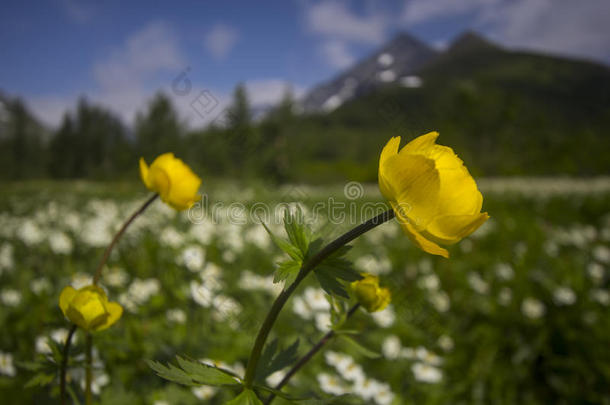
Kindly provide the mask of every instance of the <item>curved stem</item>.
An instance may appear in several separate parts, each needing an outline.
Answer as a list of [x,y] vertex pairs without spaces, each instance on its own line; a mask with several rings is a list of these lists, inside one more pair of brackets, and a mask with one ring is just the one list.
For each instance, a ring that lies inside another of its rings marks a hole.
[[[298,371],[327,343],[335,336],[335,330],[330,330],[310,350],[300,359],[295,364],[284,377],[276,386],[274,389],[279,391],[290,379]],[[361,305],[357,303],[347,312],[346,320],[350,318]],[[269,397],[264,401],[264,405],[269,405],[275,397],[275,393],[271,393]]]
[[92,405],[92,388],[91,390],[92,382],[92,336],[89,332],[86,335],[86,339],[85,354],[86,358],[85,393],[85,401],[86,405]]
[[60,370],[60,401],[61,405],[65,405],[66,381],[67,366],[69,355],[69,350],[72,338],[78,326],[73,325],[69,331],[64,345],[61,365]]
[[103,267],[106,263],[114,247],[122,235],[128,227],[135,219],[138,216],[147,209],[147,208],[158,196],[158,194],[154,194],[137,210],[132,214],[122,226],[120,230],[116,233],[111,242],[106,249],[102,258],[94,274],[93,283],[95,286],[99,281]]
[[246,388],[252,388],[254,381],[255,373],[262,351],[264,345],[273,325],[285,303],[304,278],[319,264],[338,249],[350,242],[359,236],[381,224],[390,220],[395,216],[394,210],[390,209],[368,220],[342,235],[331,242],[310,259],[304,262],[294,282],[280,293],[274,302],[259,331],[249,358],[244,380]]

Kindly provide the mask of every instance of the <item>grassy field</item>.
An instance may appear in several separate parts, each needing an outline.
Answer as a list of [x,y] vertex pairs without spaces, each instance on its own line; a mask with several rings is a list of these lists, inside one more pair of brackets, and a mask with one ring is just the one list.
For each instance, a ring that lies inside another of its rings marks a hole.
[[[489,221],[471,237],[450,248],[451,260],[433,257],[416,249],[395,222],[384,224],[355,241],[349,256],[357,270],[378,274],[394,294],[391,307],[372,316],[362,310],[349,320],[349,328],[361,331],[355,340],[379,355],[371,357],[340,340],[334,341],[293,379],[287,390],[300,397],[313,393],[355,394],[336,403],[391,404],[449,404],[610,403],[610,289],[610,180],[481,180]],[[242,374],[258,327],[281,287],[272,283],[273,269],[282,255],[256,220],[255,212],[280,235],[282,203],[298,201],[319,233],[332,238],[353,226],[369,213],[364,208],[383,201],[375,185],[348,184],[330,187],[242,185],[205,184],[206,200],[188,212],[176,213],[158,202],[133,224],[112,256],[101,280],[111,300],[120,302],[126,310],[118,324],[95,336],[95,399],[102,404],[222,404],[236,394],[208,387],[188,388],[162,380],[146,365],[145,360],[172,361],[177,354],[213,362]],[[47,362],[51,349],[48,338],[61,343],[69,327],[57,304],[59,293],[65,285],[81,286],[88,283],[105,247],[120,223],[148,197],[141,184],[117,184],[32,182],[3,184],[0,199],[0,343],[0,399],[19,404],[57,404],[57,378],[50,364],[47,386],[23,388],[34,375],[31,362]],[[272,333],[285,346],[299,338],[299,354],[303,354],[328,330],[329,304],[312,276],[288,303]],[[68,383],[82,402],[82,335],[78,334]],[[280,372],[269,377],[270,384],[282,377]]]

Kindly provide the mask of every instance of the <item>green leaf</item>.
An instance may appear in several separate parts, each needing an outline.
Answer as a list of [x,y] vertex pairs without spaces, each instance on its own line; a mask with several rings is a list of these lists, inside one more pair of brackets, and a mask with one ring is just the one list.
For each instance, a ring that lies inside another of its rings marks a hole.
[[278,351],[279,348],[278,339],[276,338],[266,346],[261,356],[256,372],[256,381],[264,381],[267,376],[292,364],[298,360],[298,353],[299,339],[296,339],[291,345],[284,349]]
[[273,282],[277,283],[285,280],[285,285],[286,287],[293,283],[297,276],[300,270],[301,266],[301,262],[293,260],[286,260],[288,261],[281,262],[275,272]]
[[284,212],[284,227],[291,243],[299,249],[299,250],[304,258],[307,253],[311,237],[311,232],[305,223],[303,213],[299,205],[293,215],[288,208]]
[[188,373],[193,380],[201,384],[218,386],[223,385],[234,385],[238,383],[233,375],[218,368],[207,365],[198,361],[193,361],[185,359],[179,356],[176,356],[179,366],[187,373]]
[[341,282],[328,271],[325,271],[325,269],[317,268],[314,273],[321,287],[327,294],[339,296],[344,298],[349,299],[349,295]]
[[272,240],[280,249],[286,253],[295,260],[303,260],[303,255],[298,247],[295,246],[289,242],[283,239],[278,237],[272,233],[270,229],[266,226],[264,222],[263,223],[261,219],[261,224],[270,236]]
[[262,401],[256,396],[255,392],[251,390],[246,388],[235,398],[227,402],[226,401],[226,405],[263,405]]
[[362,355],[369,358],[377,358],[381,357],[381,354],[365,347],[351,337],[344,333],[337,336],[341,339],[348,343],[348,344]]
[[49,384],[53,381],[55,377],[55,373],[46,374],[44,373],[39,373],[35,375],[25,384],[25,388],[28,388],[38,386],[44,386]]
[[148,366],[156,372],[158,376],[167,380],[188,386],[193,386],[200,385],[195,383],[189,374],[169,363],[167,367],[158,362],[150,360],[146,360]]

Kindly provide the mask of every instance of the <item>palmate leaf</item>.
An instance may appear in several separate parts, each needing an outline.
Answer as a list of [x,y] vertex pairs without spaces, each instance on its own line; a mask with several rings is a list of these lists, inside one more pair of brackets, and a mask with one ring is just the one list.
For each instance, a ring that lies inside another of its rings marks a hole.
[[301,262],[293,260],[286,260],[288,261],[281,262],[275,272],[273,282],[276,283],[283,281],[285,281],[285,286],[288,286],[293,283],[297,276],[301,267]]
[[310,229],[305,223],[303,213],[299,205],[297,205],[294,215],[288,208],[284,212],[284,227],[291,243],[299,249],[304,258],[307,253],[312,234]]
[[49,384],[53,382],[56,376],[56,373],[39,373],[35,375],[30,379],[28,381],[25,385],[25,388],[28,388],[38,386],[44,386]]
[[279,247],[283,251],[289,255],[290,257],[296,261],[302,261],[304,256],[300,249],[292,244],[292,243],[281,238],[272,233],[272,231],[267,227],[265,223],[261,219],[261,224],[270,236],[275,245]]
[[296,339],[291,345],[284,349],[280,349],[277,337],[266,346],[260,358],[256,372],[256,381],[264,381],[267,376],[296,362],[298,358],[298,353],[299,339]]
[[351,246],[343,246],[326,259],[316,268],[314,272],[320,285],[326,292],[332,296],[337,296],[348,299],[349,297],[344,285],[343,281],[350,282],[358,280],[362,278],[352,267],[351,262],[343,257],[351,248]]
[[187,360],[177,356],[179,367],[169,363],[166,366],[156,361],[147,360],[147,364],[161,377],[167,380],[188,386],[210,385],[213,386],[236,386],[240,384],[234,376],[223,370],[195,361]]
[[227,402],[226,401],[226,405],[263,405],[262,401],[258,398],[254,391],[246,388],[235,398]]

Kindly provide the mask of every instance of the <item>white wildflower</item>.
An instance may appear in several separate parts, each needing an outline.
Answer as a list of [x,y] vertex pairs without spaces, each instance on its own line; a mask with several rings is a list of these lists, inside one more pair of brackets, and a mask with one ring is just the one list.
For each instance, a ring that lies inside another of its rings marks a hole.
[[447,293],[443,291],[439,291],[435,292],[432,292],[428,297],[429,300],[434,307],[439,312],[443,313],[448,311],[450,307],[450,299]]
[[595,289],[590,291],[590,295],[593,300],[605,306],[608,306],[610,302],[610,294],[607,290],[601,289]]
[[594,259],[600,262],[605,264],[609,264],[610,262],[610,248],[607,247],[603,245],[598,245],[594,247],[592,252]]
[[330,330],[331,324],[331,318],[330,313],[326,312],[320,312],[315,315],[315,321],[316,327],[319,331],[323,332],[327,332]]
[[61,231],[51,231],[48,236],[48,241],[52,251],[56,254],[71,254],[73,250],[73,243],[71,238],[65,233]]
[[216,394],[217,390],[217,388],[209,386],[201,386],[199,387],[192,387],[191,391],[198,399],[202,400],[206,400],[210,399]]
[[592,262],[588,264],[587,269],[587,273],[594,283],[598,285],[602,284],[604,279],[605,273],[605,271],[604,266],[596,262]]
[[411,369],[413,373],[416,380],[421,382],[430,383],[437,383],[442,380],[442,371],[438,368],[430,364],[422,363],[417,362],[412,365]]
[[170,322],[172,323],[183,324],[186,322],[186,314],[182,309],[176,308],[174,309],[170,309],[166,311],[166,319]]
[[187,269],[193,272],[201,270],[205,260],[205,252],[200,246],[196,245],[191,245],[182,250],[180,258],[181,263],[185,265]]
[[417,281],[417,283],[420,288],[425,289],[429,291],[437,291],[440,285],[440,281],[437,275],[433,273],[430,274],[426,275],[421,278]]
[[391,335],[386,337],[382,344],[382,352],[385,357],[391,360],[397,359],[401,352],[402,346],[399,338],[395,335]]
[[12,354],[0,351],[0,375],[5,375],[13,378],[16,374],[16,369],[13,363],[13,358]]
[[480,273],[472,272],[468,274],[468,282],[471,288],[476,292],[480,294],[487,294],[489,291],[489,284],[485,281],[482,278],[479,274]]
[[34,294],[39,295],[46,292],[50,292],[52,288],[52,284],[51,283],[47,278],[43,277],[39,278],[37,278],[32,280],[30,283],[30,288]]
[[4,289],[0,294],[0,301],[5,305],[9,307],[16,307],[21,303],[22,299],[22,295],[19,291],[12,289]]
[[30,219],[25,219],[17,231],[17,237],[23,241],[27,246],[32,246],[41,243],[44,238],[44,235],[39,226],[35,222]]
[[346,394],[347,390],[345,386],[337,376],[333,376],[329,374],[325,373],[320,373],[317,377],[318,382],[321,390],[329,394],[336,395],[341,395]]
[[392,306],[390,303],[384,310],[371,313],[372,317],[376,324],[381,327],[386,328],[390,326],[394,323],[395,319],[395,314]]
[[511,265],[507,263],[498,263],[495,267],[495,272],[499,279],[504,280],[511,280],[514,276],[514,271]]
[[540,301],[535,298],[527,297],[522,301],[521,310],[524,315],[528,318],[533,319],[539,319],[545,314],[546,310],[544,304]]
[[566,306],[574,304],[576,300],[576,295],[573,290],[567,287],[558,287],[553,293],[553,299],[556,305],[562,305]]
[[454,347],[454,343],[452,338],[450,336],[446,335],[441,335],[443,336],[440,336],[437,342],[439,347],[444,351],[447,352],[451,351]]

